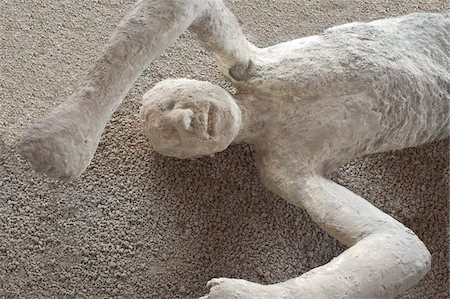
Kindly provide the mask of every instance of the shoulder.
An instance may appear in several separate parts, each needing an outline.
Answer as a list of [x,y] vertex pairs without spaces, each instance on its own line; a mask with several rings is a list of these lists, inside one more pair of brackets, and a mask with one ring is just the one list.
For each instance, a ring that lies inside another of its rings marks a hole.
[[265,187],[279,196],[283,198],[290,198],[292,192],[302,185],[304,179],[311,176],[313,172],[313,166],[308,161],[308,159],[298,159],[286,154],[271,152],[257,152],[255,164],[259,172],[260,178]]

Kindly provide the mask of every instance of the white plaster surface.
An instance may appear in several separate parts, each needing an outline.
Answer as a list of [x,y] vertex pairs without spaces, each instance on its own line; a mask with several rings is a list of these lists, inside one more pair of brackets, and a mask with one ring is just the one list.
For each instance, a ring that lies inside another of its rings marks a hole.
[[[343,163],[360,156],[388,150],[395,150],[440,140],[449,136],[450,126],[450,17],[446,14],[415,14],[365,23],[352,23],[328,29],[322,34],[283,43],[263,49],[254,48],[242,35],[224,41],[249,49],[249,63],[236,61],[220,67],[236,86],[235,101],[212,85],[203,82],[190,80],[167,80],[152,88],[144,97],[141,121],[153,147],[162,154],[182,158],[199,157],[227,147],[234,139],[253,144],[258,158],[256,164],[264,184],[267,188],[296,206],[304,208],[315,222],[334,237],[350,248],[327,264],[314,269],[299,277],[278,284],[260,285],[237,279],[221,278],[212,281],[208,299],[223,298],[394,298],[418,282],[431,268],[431,255],[425,246],[411,230],[368,203],[364,198],[323,177]],[[234,63],[244,65],[245,71],[237,78],[230,73]],[[223,34],[227,35],[227,24],[236,21],[223,13]]]
[[[94,164],[94,170],[95,168],[95,162]],[[442,164],[437,164],[440,165]],[[235,276],[237,275],[232,275]],[[5,144],[7,144],[6,142]],[[125,146],[127,146],[126,144]],[[200,75],[200,77],[201,77],[201,76]],[[209,79],[209,78],[208,77],[208,79]],[[6,145],[5,146],[6,148]],[[161,159],[162,159],[162,158],[161,157]],[[225,163],[226,163],[226,162],[225,161]],[[231,185],[230,184],[230,186],[231,186]],[[39,239],[38,238],[38,240],[39,240]],[[88,260],[89,262],[89,259]]]

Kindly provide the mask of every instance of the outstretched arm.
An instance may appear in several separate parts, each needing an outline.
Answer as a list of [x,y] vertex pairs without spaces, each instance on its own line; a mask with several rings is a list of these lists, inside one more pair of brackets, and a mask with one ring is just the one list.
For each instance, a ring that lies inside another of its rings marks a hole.
[[206,299],[231,298],[247,299],[254,298],[264,299],[273,298],[293,299],[342,298],[393,298],[415,284],[426,274],[430,267],[430,254],[424,245],[413,232],[351,191],[318,175],[299,177],[298,180],[289,179],[295,186],[284,185],[280,193],[290,202],[307,210],[312,219],[331,235],[339,240],[350,248],[327,264],[312,270],[299,277],[278,284],[263,286],[241,280],[227,279],[215,279],[210,282],[211,290]]
[[93,157],[106,124],[133,84],[143,70],[189,27],[204,44],[208,48],[214,52],[223,71],[235,79],[239,79],[250,63],[253,47],[244,37],[236,19],[220,0],[140,0],[121,22],[89,73],[78,89],[64,102],[43,119],[29,129],[23,137],[18,146],[23,157],[32,163],[35,169],[52,177],[69,180],[78,177],[87,167]]
[[320,176],[316,175],[301,180],[303,182],[296,193],[293,194],[289,201],[306,209],[312,219],[331,235],[346,245],[351,247],[328,264],[312,270],[298,278],[281,283],[291,290],[292,298],[308,298],[302,296],[302,292],[318,294],[317,298],[393,298],[418,282],[430,269],[431,256],[427,249],[414,233],[399,222],[381,211],[359,196],[347,189],[335,183]]

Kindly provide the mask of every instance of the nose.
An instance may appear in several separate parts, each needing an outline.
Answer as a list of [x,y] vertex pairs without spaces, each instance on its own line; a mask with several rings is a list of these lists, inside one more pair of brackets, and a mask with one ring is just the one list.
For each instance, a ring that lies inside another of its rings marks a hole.
[[186,109],[178,108],[171,111],[167,114],[166,121],[178,131],[178,133],[181,133],[185,131],[189,131],[193,130],[191,124],[194,113],[191,109]]

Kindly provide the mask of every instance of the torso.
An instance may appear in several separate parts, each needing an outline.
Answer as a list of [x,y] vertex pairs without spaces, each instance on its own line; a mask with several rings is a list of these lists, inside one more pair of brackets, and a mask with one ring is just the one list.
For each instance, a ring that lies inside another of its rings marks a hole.
[[252,68],[250,79],[238,87],[241,92],[251,92],[253,96],[271,104],[273,112],[265,125],[264,132],[255,143],[263,154],[308,164],[320,171],[329,170],[355,157],[371,153],[414,146],[449,136],[450,122],[449,108],[450,102],[450,17],[440,14],[415,14],[402,17],[366,23],[353,23],[332,28],[319,35],[296,40],[260,50]]

